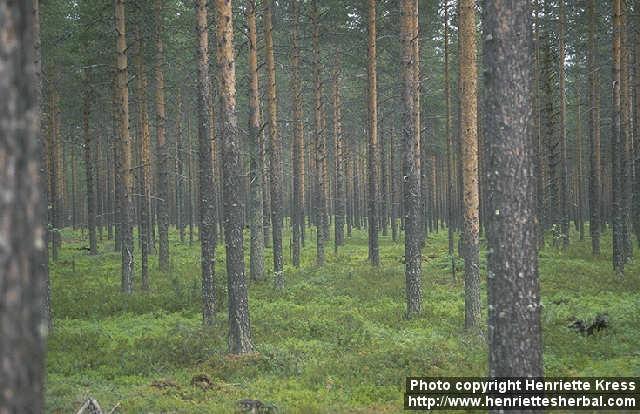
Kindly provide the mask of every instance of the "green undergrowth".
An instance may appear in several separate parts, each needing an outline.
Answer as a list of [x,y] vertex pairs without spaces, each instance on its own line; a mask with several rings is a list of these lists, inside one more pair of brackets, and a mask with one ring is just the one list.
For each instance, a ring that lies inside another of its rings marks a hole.
[[[199,244],[180,243],[175,232],[171,234],[171,272],[159,273],[155,256],[150,260],[151,291],[120,294],[120,257],[109,240],[100,244],[100,255],[91,258],[80,248],[87,244],[84,233],[64,231],[64,245],[58,262],[51,264],[53,304],[55,327],[48,340],[47,412],[75,413],[86,397],[96,398],[107,411],[119,403],[118,412],[234,413],[238,399],[252,398],[275,405],[281,413],[400,413],[402,409],[405,376],[484,376],[487,370],[486,344],[482,337],[464,333],[462,261],[456,260],[457,280],[452,279],[445,231],[428,236],[423,259],[423,314],[413,321],[404,319],[403,245],[384,235],[380,238],[381,268],[375,269],[368,265],[366,231],[356,230],[336,255],[331,241],[327,246],[327,263],[322,269],[315,265],[315,233],[309,229],[300,269],[285,264],[286,290],[277,292],[271,279],[249,285],[250,313],[256,354],[237,358],[226,354],[227,329],[224,252],[218,245],[216,271],[219,305],[216,325],[206,328],[201,325],[200,300]],[[605,234],[602,249],[607,255],[591,257],[589,240],[574,241],[565,253],[548,246],[540,255],[543,314],[545,374],[552,376],[640,376],[640,267],[637,261],[628,265],[626,278],[620,279],[610,270],[610,241]],[[607,313],[611,326],[591,336],[583,336],[566,327],[576,318],[590,321],[599,313]],[[266,265],[271,267],[271,251],[267,248]],[[483,306],[486,311],[485,283],[483,279]]]

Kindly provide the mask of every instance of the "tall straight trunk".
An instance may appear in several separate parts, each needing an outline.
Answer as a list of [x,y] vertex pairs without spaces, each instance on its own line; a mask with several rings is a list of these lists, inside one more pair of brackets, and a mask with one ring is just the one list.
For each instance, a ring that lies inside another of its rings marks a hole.
[[582,187],[583,179],[582,154],[582,141],[581,106],[581,99],[579,95],[577,98],[577,109],[576,116],[577,114],[576,125],[576,155],[577,165],[576,178],[577,184],[576,189],[577,195],[576,193],[577,200],[576,204],[577,208],[576,214],[576,218],[578,226],[579,236],[580,241],[584,241],[584,227],[583,204],[583,185]]
[[564,238],[562,231],[562,198],[561,194],[562,188],[562,160],[561,147],[562,126],[556,120],[556,115],[555,72],[552,65],[552,53],[549,34],[545,32],[543,43],[542,70],[543,117],[544,121],[543,126],[544,134],[546,163],[548,194],[547,200],[545,200],[545,214],[548,218],[545,223],[552,226],[553,234],[553,245],[557,247]]
[[[635,65],[633,78],[634,82],[632,86],[635,101],[633,117],[634,117],[633,130],[634,141],[633,144],[633,167],[635,179],[633,183],[633,208],[632,212],[634,233],[640,246],[640,12],[636,9],[636,19],[633,26],[635,35],[634,42],[635,47],[634,52]],[[637,1],[635,6],[638,7]]]
[[342,153],[342,157],[344,165],[344,171],[346,180],[344,189],[345,193],[346,215],[347,237],[351,237],[354,224],[353,209],[353,179],[354,174],[353,173],[351,143],[343,137],[342,142],[343,148]]
[[[41,193],[41,178],[40,99],[39,86],[40,62],[39,49],[34,53],[34,20],[38,18],[30,1],[13,2],[1,1],[0,6],[0,77],[0,138],[0,192],[2,196],[0,203],[0,225],[3,241],[0,250],[0,302],[2,306],[0,327],[0,413],[39,413],[44,411],[45,345],[46,315],[43,306],[47,276],[42,262],[46,248],[45,229],[43,219],[46,215],[45,205]],[[39,31],[35,35],[39,45]]]
[[122,258],[122,291],[127,294],[131,294],[133,290],[134,264],[132,225],[134,213],[133,200],[133,183],[131,171],[131,145],[129,133],[129,107],[127,50],[125,26],[125,5],[124,0],[115,0],[115,17],[117,37],[117,106],[119,115],[120,165],[120,226]]
[[249,126],[250,164],[250,204],[249,208],[250,236],[250,280],[264,280],[264,242],[263,227],[262,166],[260,152],[260,145],[262,132],[260,114],[257,55],[256,0],[250,0],[247,4],[246,16],[248,29],[249,47],[248,63],[249,67],[249,105],[250,113]]
[[388,144],[388,135],[385,131],[385,118],[381,116],[380,127],[381,136],[379,148],[380,172],[380,208],[379,213],[380,219],[380,224],[383,236],[388,236],[389,212],[389,198],[390,194],[389,181],[389,173]]
[[[244,273],[242,204],[241,197],[241,179],[243,172],[240,154],[240,137],[237,118],[236,99],[235,64],[233,45],[233,22],[231,0],[215,0],[217,15],[216,24],[217,64],[220,85],[223,174],[224,223],[226,249],[226,264],[228,281],[229,339],[229,353],[234,354],[243,354],[252,352],[248,299]],[[270,21],[269,10],[264,18]],[[269,37],[271,33],[269,22],[267,24]],[[277,158],[274,164],[279,165]],[[275,93],[273,98],[275,106]],[[268,3],[267,10],[271,7]],[[274,237],[274,247],[276,242]]]
[[421,280],[421,257],[420,246],[421,242],[420,197],[420,177],[419,160],[420,152],[418,134],[416,134],[417,123],[415,107],[417,100],[415,96],[418,89],[416,72],[418,68],[418,63],[416,59],[415,44],[418,40],[418,30],[416,16],[418,12],[418,0],[400,0],[401,18],[400,33],[402,49],[401,61],[403,86],[402,91],[402,118],[404,197],[405,257],[406,295],[407,305],[407,317],[411,318],[421,312],[422,291]]
[[164,59],[164,47],[162,37],[163,26],[162,19],[162,0],[155,0],[154,9],[155,47],[155,73],[156,91],[155,98],[156,120],[157,155],[157,175],[158,179],[157,188],[157,212],[159,243],[158,258],[159,267],[161,271],[168,271],[170,262],[169,251],[168,231],[169,227],[169,213],[168,172],[169,168],[168,161],[168,146],[166,141],[165,132],[166,113],[165,104]]
[[58,104],[59,98],[55,86],[50,88],[49,110],[50,114],[49,121],[49,142],[48,146],[49,150],[49,182],[51,202],[51,224],[52,228],[51,235],[52,260],[57,262],[61,245],[61,236],[60,232],[62,225],[62,197],[61,193],[62,189],[60,185],[61,181],[62,173],[60,169],[61,163],[59,159],[61,152],[61,144],[57,125],[59,121],[59,113]]
[[[533,139],[535,161],[536,191],[535,191],[537,224],[536,228],[537,234],[538,244],[541,249],[544,245],[544,234],[546,226],[545,196],[546,192],[545,184],[546,182],[544,165],[542,111],[543,106],[541,85],[542,75],[541,42],[540,3],[542,0],[537,0],[534,4],[534,16],[535,32],[534,36],[535,50],[534,96],[535,96],[534,114],[535,124],[535,133]],[[487,205],[483,202],[482,209]]]
[[[34,274],[38,275],[44,279],[43,305],[43,318],[49,330],[53,329],[53,317],[51,307],[51,294],[49,273],[48,234],[47,230],[48,224],[47,214],[49,199],[49,189],[47,183],[47,160],[46,139],[41,118],[43,113],[43,88],[40,21],[40,0],[33,0],[31,9],[33,29],[33,54],[35,81],[35,110],[38,115],[36,119],[38,123],[37,128],[39,171],[39,191],[42,201],[38,216],[42,242],[37,251],[37,258],[39,265],[34,270]],[[33,283],[28,283],[32,286],[37,285],[37,281]]]
[[198,65],[198,98],[197,102],[199,167],[198,174],[199,190],[199,235],[201,247],[201,269],[203,308],[202,306],[203,320],[204,325],[212,325],[215,317],[215,244],[215,191],[212,166],[210,130],[214,126],[210,124],[211,120],[209,62],[207,11],[207,0],[195,0]]
[[334,213],[335,217],[334,225],[335,229],[335,251],[337,252],[338,246],[344,245],[345,207],[346,198],[345,187],[344,154],[344,138],[342,132],[341,93],[341,82],[340,69],[336,68],[333,81],[333,133],[335,145],[334,162],[335,160],[335,209]]
[[315,170],[316,216],[317,236],[316,259],[317,264],[321,266],[324,265],[325,258],[324,247],[325,238],[324,231],[327,215],[326,211],[325,186],[324,159],[326,155],[325,138],[322,122],[323,110],[321,68],[319,38],[319,18],[317,0],[312,0],[311,23],[312,21],[313,66],[314,88],[314,128],[315,150]]
[[588,43],[587,66],[588,74],[590,107],[589,112],[590,138],[590,170],[589,193],[590,222],[589,223],[593,255],[600,255],[600,227],[602,211],[601,210],[601,175],[600,134],[600,99],[598,53],[596,31],[598,24],[595,9],[596,0],[589,0],[587,8],[588,14]]
[[113,141],[112,134],[107,134],[106,139],[106,146],[105,150],[106,154],[106,168],[105,172],[106,176],[106,194],[107,216],[107,240],[114,240],[114,214],[115,208],[116,190],[114,168],[115,161],[114,160]]
[[327,133],[328,135],[327,121],[328,111],[322,110],[322,125],[321,129],[323,132],[323,144],[322,173],[323,175],[321,188],[323,192],[324,202],[324,216],[322,222],[323,229],[322,233],[325,243],[330,239],[330,232],[329,230],[331,218],[331,189],[329,171],[329,151]]
[[465,329],[479,329],[481,321],[480,305],[479,248],[479,206],[478,146],[477,125],[477,63],[475,5],[474,0],[460,0],[459,5],[460,76],[461,106],[460,123],[462,150],[462,165],[464,217],[463,226],[463,252],[465,264]]
[[622,23],[622,0],[613,0],[613,43],[612,48],[613,66],[612,121],[611,154],[612,200],[612,223],[613,227],[612,254],[613,269],[621,276],[624,274],[625,257],[624,225],[623,174],[624,143],[621,128],[622,109],[621,104],[621,41],[623,28]]
[[184,244],[185,238],[186,198],[185,185],[185,161],[184,140],[182,123],[184,115],[183,112],[183,106],[181,89],[178,92],[176,122],[176,207],[178,212],[177,217],[177,224],[180,242]]
[[294,136],[292,154],[293,152],[292,167],[293,181],[292,226],[292,261],[294,266],[300,267],[300,252],[304,231],[304,190],[305,186],[304,163],[304,127],[302,110],[303,106],[302,85],[300,67],[299,27],[300,19],[300,4],[299,0],[293,0],[291,3],[293,19],[292,38],[292,78],[293,112]]
[[187,132],[188,148],[186,157],[187,163],[187,208],[187,216],[189,231],[189,247],[191,247],[194,239],[193,235],[194,213],[194,207],[193,198],[194,194],[193,185],[193,169],[194,171],[193,162],[193,152],[192,135],[190,117],[187,117]]
[[377,213],[378,201],[378,189],[377,176],[378,160],[377,115],[377,94],[376,51],[376,0],[368,0],[368,63],[367,67],[368,73],[368,119],[369,123],[368,128],[368,190],[367,194],[368,198],[368,233],[369,237],[368,248],[369,262],[374,266],[380,266],[378,238],[378,217]]
[[103,172],[104,170],[103,134],[99,133],[96,142],[95,156],[96,158],[95,166],[96,198],[96,206],[97,210],[96,217],[96,223],[99,241],[102,242],[104,234],[104,223],[105,207],[104,199],[106,191]]
[[448,252],[451,264],[451,272],[453,280],[456,280],[455,258],[454,245],[454,205],[455,201],[454,192],[454,182],[453,178],[454,160],[453,138],[451,128],[452,121],[451,106],[451,93],[449,67],[449,39],[448,35],[449,25],[449,0],[445,0],[444,21],[444,83],[446,114],[445,126],[446,146],[446,154],[447,158],[446,165],[447,185],[446,189],[447,205],[447,217],[446,217],[448,232]]
[[86,182],[87,212],[87,223],[89,238],[89,255],[97,255],[96,220],[96,213],[97,208],[96,203],[95,178],[94,174],[95,162],[94,154],[95,150],[90,129],[90,114],[92,97],[91,88],[91,80],[89,74],[89,69],[84,69],[84,75],[85,87],[83,103],[83,123],[84,145],[84,150]]
[[622,202],[623,226],[623,240],[624,260],[628,262],[632,258],[633,245],[631,238],[631,212],[633,181],[632,178],[632,150],[631,109],[630,78],[629,80],[630,70],[629,69],[630,57],[628,17],[628,2],[622,4],[621,26],[622,24],[621,45],[621,82],[620,86],[621,96],[621,124],[622,162],[621,166],[622,170],[621,198]]
[[77,144],[74,137],[73,142],[70,143],[71,147],[71,172],[70,176],[71,184],[71,191],[66,193],[69,200],[66,204],[70,206],[71,210],[71,219],[72,229],[76,231],[78,224],[78,210],[77,183],[77,179],[76,175],[78,170],[77,161]]
[[391,176],[390,180],[391,194],[391,221],[392,239],[395,243],[399,241],[399,234],[398,223],[400,200],[401,196],[402,184],[398,181],[400,180],[401,150],[402,145],[399,141],[394,128],[392,127],[390,134],[391,141],[390,144],[390,171]]
[[138,104],[138,136],[141,167],[139,170],[140,178],[140,195],[142,198],[140,205],[140,220],[139,231],[141,255],[141,288],[146,291],[149,287],[148,268],[148,259],[150,247],[150,207],[151,199],[150,186],[151,168],[150,143],[151,139],[147,107],[147,94],[146,96],[147,82],[144,67],[142,40],[139,29],[136,29],[136,36],[137,52],[135,56],[136,76],[136,92]]
[[489,370],[492,377],[511,377],[516,376],[539,377],[543,374],[538,273],[538,248],[534,221],[530,219],[535,213],[535,178],[533,174],[533,151],[531,147],[532,121],[532,36],[531,13],[528,1],[520,0],[506,3],[495,0],[489,0],[484,9],[483,23],[486,105],[486,129],[493,132],[486,136],[488,169],[489,215],[487,225],[488,256],[489,350]]
[[273,41],[272,12],[272,0],[265,0],[264,22],[266,57],[268,84],[267,90],[268,102],[269,145],[270,149],[271,214],[273,245],[273,255],[275,284],[278,289],[284,288],[283,252],[282,239],[283,213],[283,191],[282,187],[283,181],[282,142],[278,131],[277,120],[276,75]]
[[558,50],[558,69],[560,100],[559,104],[560,152],[560,205],[562,241],[563,248],[566,249],[569,244],[569,189],[567,151],[566,122],[566,98],[565,75],[565,33],[566,21],[564,1],[559,1],[559,20],[558,35],[559,39]]

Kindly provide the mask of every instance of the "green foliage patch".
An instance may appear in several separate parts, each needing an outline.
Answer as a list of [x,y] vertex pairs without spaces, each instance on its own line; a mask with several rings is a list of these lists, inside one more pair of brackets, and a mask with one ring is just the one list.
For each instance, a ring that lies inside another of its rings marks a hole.
[[[218,246],[216,280],[220,301],[217,323],[211,328],[201,326],[199,244],[181,244],[172,232],[172,270],[165,274],[158,271],[156,258],[150,259],[151,290],[127,296],[120,292],[119,254],[113,252],[113,242],[104,240],[98,256],[92,258],[79,248],[87,243],[80,232],[63,231],[64,248],[59,261],[51,265],[55,327],[48,340],[47,412],[73,413],[87,396],[93,396],[108,410],[120,402],[120,412],[234,413],[237,400],[248,398],[270,402],[286,413],[402,413],[404,378],[410,375],[437,376],[483,376],[487,371],[486,339],[464,332],[462,261],[457,259],[457,282],[452,282],[445,232],[429,235],[424,252],[423,267],[424,312],[419,319],[404,319],[403,244],[381,237],[381,268],[375,269],[368,266],[366,231],[356,231],[337,255],[327,249],[327,264],[322,268],[316,267],[313,232],[309,232],[300,270],[286,265],[286,290],[276,292],[271,276],[264,282],[250,284],[250,311],[256,354],[240,357],[227,355],[224,251]],[[609,256],[591,257],[589,240],[573,242],[565,253],[549,247],[540,253],[543,314],[545,374],[565,376],[640,376],[640,328],[637,316],[640,311],[640,269],[637,261],[627,266],[627,277],[621,281],[612,273]],[[607,313],[611,326],[591,336],[583,336],[567,328],[574,318],[591,320],[599,313]],[[603,238],[603,253],[609,250],[609,239]],[[270,252],[267,248],[267,268],[271,267]]]

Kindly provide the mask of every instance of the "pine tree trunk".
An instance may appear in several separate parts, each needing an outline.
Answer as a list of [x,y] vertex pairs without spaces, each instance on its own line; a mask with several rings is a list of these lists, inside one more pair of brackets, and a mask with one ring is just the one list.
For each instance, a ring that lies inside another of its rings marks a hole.
[[249,209],[250,221],[250,280],[264,280],[264,242],[263,227],[262,166],[260,152],[260,147],[262,132],[260,116],[257,57],[256,0],[249,0],[247,4],[246,16],[247,20],[249,45],[249,55],[248,59],[250,84],[249,93],[249,108],[250,112],[249,127],[250,163],[250,204]]
[[600,141],[600,99],[598,54],[596,41],[597,17],[595,11],[595,0],[589,0],[587,8],[588,16],[588,45],[587,64],[589,88],[590,109],[589,114],[590,136],[590,167],[589,196],[590,220],[589,224],[592,246],[592,251],[593,255],[600,255],[600,241],[601,205],[601,170]]
[[125,26],[125,7],[124,0],[115,0],[115,17],[117,37],[117,102],[119,126],[120,190],[120,224],[119,229],[121,242],[122,260],[122,291],[127,294],[131,294],[133,290],[134,268],[134,260],[132,223],[134,214],[133,201],[133,182],[131,172],[131,145],[129,133],[129,110],[127,50]]
[[41,119],[43,112],[43,89],[42,66],[41,43],[40,16],[40,4],[39,0],[33,0],[32,4],[33,32],[34,65],[36,82],[35,97],[35,103],[38,116],[37,120],[38,124],[37,136],[39,142],[38,146],[39,174],[39,190],[42,199],[41,204],[41,210],[39,214],[42,233],[42,247],[38,249],[39,256],[38,257],[39,266],[36,270],[44,278],[45,282],[43,297],[43,318],[46,322],[50,332],[53,327],[53,317],[51,307],[51,294],[49,272],[48,235],[48,219],[47,214],[49,199],[49,190],[47,182],[48,177],[47,168],[47,144],[44,132],[44,124]]
[[459,22],[460,62],[460,92],[461,122],[460,127],[462,150],[460,155],[462,159],[463,197],[464,210],[463,233],[464,244],[463,251],[465,266],[464,276],[465,296],[465,329],[479,329],[481,321],[480,305],[479,220],[479,187],[478,164],[477,109],[477,66],[475,6],[474,0],[459,0]]
[[451,106],[451,97],[449,71],[449,40],[448,36],[449,2],[445,0],[444,21],[444,84],[446,112],[445,129],[445,134],[447,142],[446,151],[447,160],[446,165],[447,187],[446,186],[447,208],[447,217],[446,217],[448,232],[448,253],[450,258],[452,279],[455,283],[456,277],[454,243],[454,231],[455,227],[454,222],[454,189],[453,168],[454,170],[453,140],[451,128],[452,121]]
[[621,69],[622,59],[621,55],[622,23],[622,0],[613,0],[613,43],[612,47],[613,67],[612,120],[611,155],[612,199],[612,213],[613,240],[612,259],[614,271],[621,277],[624,273],[625,258],[624,221],[623,176],[624,172],[623,157],[624,145],[622,132],[621,82]]
[[[226,266],[227,270],[229,303],[229,353],[234,354],[243,354],[252,352],[251,334],[247,291],[244,274],[242,201],[240,197],[242,168],[240,153],[240,137],[237,118],[236,99],[235,64],[233,45],[233,23],[231,0],[215,0],[217,15],[216,23],[217,63],[220,86],[223,177],[224,225],[226,248]],[[270,23],[266,23],[267,33],[271,34]],[[266,12],[265,19],[270,20],[269,11]],[[279,159],[275,159],[274,165],[280,165]],[[273,94],[271,103],[275,104],[275,94]],[[278,242],[274,236],[274,247]],[[270,114],[275,120],[275,112]],[[276,131],[272,130],[272,139]]]
[[87,224],[89,236],[89,255],[97,255],[96,220],[96,198],[94,168],[94,146],[90,129],[90,107],[92,99],[91,86],[90,87],[91,80],[89,74],[89,69],[84,69],[84,75],[85,87],[83,107],[83,127],[84,139],[86,186],[87,208]]
[[577,221],[580,241],[584,241],[584,227],[583,204],[583,184],[582,186],[583,178],[582,155],[582,141],[581,106],[581,98],[578,94],[577,101],[577,105],[576,136],[576,141],[577,177],[576,176],[577,183],[577,200],[576,204],[577,208]]
[[336,253],[339,246],[344,245],[345,207],[346,198],[345,187],[344,154],[344,139],[342,131],[341,94],[341,80],[340,69],[336,68],[333,81],[333,133],[335,145],[335,151],[334,155],[335,161],[335,212],[334,210],[335,218],[334,224],[335,230],[335,237],[334,241]]
[[157,213],[159,242],[158,259],[159,267],[161,271],[165,272],[169,270],[170,257],[168,236],[169,224],[169,211],[168,172],[169,168],[168,161],[168,146],[166,141],[165,132],[166,113],[165,106],[164,57],[164,47],[162,37],[163,24],[162,23],[162,0],[155,0],[154,6],[154,23],[156,48],[155,52],[155,73],[156,91],[155,98],[156,120],[157,154],[157,175],[158,179],[157,192]]
[[322,122],[323,110],[322,92],[321,69],[319,42],[319,20],[317,0],[312,0],[312,5],[311,18],[313,33],[312,37],[313,51],[314,100],[314,128],[315,150],[315,188],[316,198],[315,202],[316,212],[317,241],[316,248],[316,261],[319,266],[324,265],[325,259],[324,245],[325,239],[324,231],[325,225],[327,219],[326,214],[325,186],[324,179],[325,175],[324,170],[324,159],[326,155],[325,138]]
[[419,160],[420,152],[418,134],[416,134],[417,123],[415,107],[417,100],[415,96],[418,89],[416,72],[418,67],[415,51],[415,44],[418,40],[418,30],[416,16],[418,12],[418,0],[400,0],[401,22],[400,30],[402,49],[401,61],[403,86],[402,91],[402,121],[403,157],[405,236],[405,264],[407,315],[410,318],[421,313],[422,290],[421,281],[421,256],[420,247],[421,241],[420,210],[420,177]]
[[282,228],[283,224],[283,191],[282,187],[283,181],[282,142],[278,132],[277,119],[276,78],[272,28],[272,0],[265,0],[264,21],[266,56],[268,79],[268,103],[270,159],[270,171],[271,191],[270,195],[271,207],[271,217],[273,244],[274,276],[276,288],[283,289],[284,285]]
[[211,152],[211,137],[210,129],[214,127],[211,122],[209,62],[207,11],[207,0],[196,0],[196,21],[198,64],[198,99],[197,103],[198,121],[198,136],[199,168],[198,173],[199,191],[199,235],[201,247],[202,294],[203,300],[202,308],[204,325],[213,325],[215,315],[216,296],[215,287],[215,218],[215,192]]
[[305,224],[304,219],[304,208],[305,204],[304,191],[305,186],[304,145],[304,127],[302,110],[303,106],[302,85],[300,70],[300,53],[299,38],[300,4],[299,0],[293,0],[291,3],[293,19],[292,38],[292,83],[293,105],[293,117],[294,131],[292,169],[293,177],[292,230],[292,261],[294,266],[300,267],[300,251],[303,240],[304,228]]
[[136,91],[138,102],[138,117],[139,129],[138,133],[141,159],[141,168],[139,169],[141,189],[140,190],[142,200],[140,204],[140,227],[139,225],[141,256],[141,288],[146,291],[149,287],[148,268],[148,259],[150,248],[150,206],[151,200],[150,187],[151,167],[150,142],[151,138],[147,108],[147,97],[146,92],[147,86],[147,82],[145,74],[144,65],[142,42],[139,29],[136,29],[136,41],[138,48],[135,59],[136,70],[137,74],[136,79]]
[[[0,250],[0,301],[2,308],[0,329],[0,413],[44,413],[45,344],[44,339],[47,314],[43,304],[47,287],[47,272],[43,264],[46,247],[44,220],[46,212],[41,190],[44,185],[41,169],[42,155],[40,131],[40,70],[38,8],[29,1],[15,2],[2,1],[0,5],[0,66],[0,137],[0,194],[0,225],[3,241]],[[34,51],[34,39],[38,49]]]
[[632,174],[632,150],[631,111],[632,107],[631,102],[629,71],[630,53],[628,27],[627,21],[628,11],[628,6],[626,0],[622,5],[621,26],[622,24],[621,43],[621,81],[620,85],[621,95],[621,135],[622,153],[621,157],[622,161],[622,190],[621,195],[623,222],[622,228],[623,232],[623,252],[625,263],[632,259],[633,245],[631,238],[631,212],[633,183]]
[[531,14],[528,1],[503,2],[492,0],[487,1],[483,17],[484,54],[486,98],[486,129],[493,132],[486,135],[488,172],[487,191],[492,195],[489,199],[487,225],[488,256],[489,350],[489,370],[492,377],[539,377],[543,374],[537,253],[538,253],[535,224],[531,218],[535,213],[535,178],[533,174],[533,151],[531,147],[532,121],[531,89],[532,85]]
[[185,182],[185,159],[184,140],[182,123],[184,115],[183,112],[183,106],[181,89],[178,91],[176,123],[176,170],[177,174],[176,179],[176,206],[178,210],[177,219],[177,224],[180,242],[184,244],[185,238],[186,199]]
[[368,206],[368,233],[369,237],[368,248],[369,260],[372,266],[380,266],[378,238],[378,214],[377,210],[378,204],[378,188],[377,177],[378,159],[377,116],[377,96],[376,41],[376,0],[368,0],[368,110],[368,133],[369,137],[368,146],[368,190],[367,194],[368,198],[367,202]]
[[564,250],[568,247],[570,238],[569,235],[569,185],[568,174],[567,151],[566,122],[566,98],[565,75],[565,31],[566,21],[564,1],[559,1],[559,20],[558,35],[559,39],[558,50],[558,71],[560,96],[559,109],[560,117],[559,121],[560,135],[560,189],[559,193],[560,197],[560,211],[561,217],[560,221],[562,236],[562,245]]

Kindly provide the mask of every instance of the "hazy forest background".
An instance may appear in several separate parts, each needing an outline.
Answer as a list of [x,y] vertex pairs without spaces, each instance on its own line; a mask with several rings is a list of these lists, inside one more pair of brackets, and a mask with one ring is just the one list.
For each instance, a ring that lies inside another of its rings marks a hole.
[[[636,257],[640,234],[640,7],[636,0],[539,0],[510,2],[461,0],[140,0],[32,0],[16,6],[0,0],[0,27],[16,30],[25,47],[14,49],[11,36],[0,37],[0,64],[23,50],[29,79],[7,100],[31,104],[40,118],[29,139],[0,143],[0,160],[21,147],[40,172],[24,167],[26,181],[11,187],[14,168],[3,168],[5,194],[32,194],[0,201],[1,224],[14,241],[27,233],[34,243],[0,246],[2,333],[0,355],[23,355],[25,368],[0,369],[0,389],[23,389],[0,407],[36,407],[34,412],[74,413],[91,397],[107,412],[231,412],[262,403],[264,412],[371,413],[401,412],[405,376],[640,376],[640,266]],[[18,379],[27,377],[43,387],[34,391]],[[24,296],[19,306],[11,300],[16,290]],[[20,353],[23,337],[33,341]],[[29,262],[34,270],[18,272]]]

